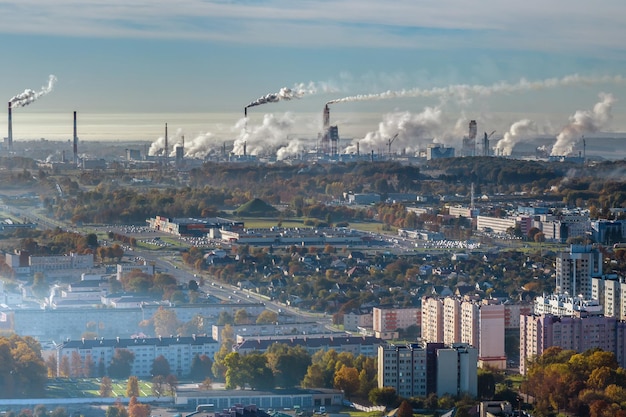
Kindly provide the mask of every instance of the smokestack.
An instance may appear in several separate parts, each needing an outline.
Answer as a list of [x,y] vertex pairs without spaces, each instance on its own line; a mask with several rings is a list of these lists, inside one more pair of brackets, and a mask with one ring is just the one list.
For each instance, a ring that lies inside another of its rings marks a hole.
[[165,165],[167,165],[168,151],[168,136],[167,123],[165,123],[165,128],[164,147],[164,157]]
[[329,108],[328,104],[326,104],[323,111],[323,128],[325,131],[328,130],[328,129],[330,125],[330,119]]
[[247,118],[247,107],[244,107],[244,117]]
[[77,131],[77,113],[75,110],[73,113],[73,160],[75,164],[78,162],[77,142],[78,142]]
[[8,151],[12,151],[13,147],[12,128],[12,104],[10,100],[8,103],[8,134],[7,139]]
[[243,155],[246,156],[247,154],[247,142],[244,142],[243,147]]
[[357,156],[360,155],[360,144],[361,143],[357,142]]

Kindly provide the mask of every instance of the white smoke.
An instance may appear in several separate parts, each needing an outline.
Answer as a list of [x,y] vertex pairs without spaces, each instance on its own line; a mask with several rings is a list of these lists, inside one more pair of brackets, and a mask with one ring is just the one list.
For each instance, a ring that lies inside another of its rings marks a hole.
[[612,117],[611,110],[616,100],[611,94],[603,93],[599,94],[600,101],[594,105],[592,110],[577,110],[574,115],[570,116],[570,123],[561,130],[556,139],[551,152],[551,156],[562,156],[570,154],[573,150],[575,145],[583,134],[596,132],[607,126]]
[[417,151],[426,144],[441,140],[449,137],[441,131],[443,122],[443,113],[440,107],[426,107],[420,114],[414,114],[408,111],[385,114],[376,131],[367,133],[363,139],[354,139],[350,145],[343,151],[347,153],[356,153],[358,144],[361,153],[371,151],[388,153],[389,149],[389,142],[397,134],[392,144],[393,149],[404,149],[408,151]]
[[290,158],[297,157],[307,150],[309,143],[304,139],[291,139],[287,145],[280,148],[276,151],[277,160],[284,160]]
[[[147,154],[150,156],[162,156],[165,151],[165,136],[160,136],[151,144]],[[182,144],[182,129],[178,128],[174,135],[168,137],[168,147],[170,151],[167,156],[175,156],[175,146],[180,143]]]
[[246,148],[246,154],[251,155],[257,155],[266,152],[271,151],[288,142],[288,137],[295,125],[294,118],[292,113],[288,112],[278,118],[272,114],[265,114],[263,120],[262,124],[252,127],[245,127],[245,120],[240,120],[237,125],[240,130],[239,136],[235,141],[233,147],[233,153],[236,155],[244,155],[244,145]]
[[311,82],[307,83],[298,83],[293,88],[283,87],[276,93],[269,93],[253,101],[246,106],[246,109],[252,107],[268,103],[273,103],[287,100],[298,99],[306,95],[316,94],[320,92],[335,92],[337,90],[328,84],[324,83],[318,83]]
[[603,83],[624,83],[626,79],[620,75],[616,76],[590,77],[574,74],[559,78],[553,78],[536,81],[530,81],[523,79],[516,83],[501,82],[491,85],[473,85],[461,84],[429,89],[421,89],[417,88],[407,90],[389,91],[373,94],[357,95],[331,100],[327,104],[347,102],[381,100],[404,97],[434,97],[442,99],[448,99],[453,98],[462,103],[469,103],[471,95],[482,96],[488,96],[498,93],[510,93],[533,90],[540,90],[565,86],[585,84],[589,85]]
[[46,86],[42,86],[39,91],[35,91],[31,89],[27,89],[21,93],[13,97],[9,100],[12,108],[23,107],[33,103],[35,101],[42,96],[47,94],[51,92],[57,79],[54,75],[49,75],[48,83]]
[[498,141],[495,147],[497,155],[511,155],[512,151],[516,144],[523,140],[528,139],[533,134],[537,134],[537,127],[534,121],[527,119],[522,119],[512,124],[509,129],[504,135],[503,138]]

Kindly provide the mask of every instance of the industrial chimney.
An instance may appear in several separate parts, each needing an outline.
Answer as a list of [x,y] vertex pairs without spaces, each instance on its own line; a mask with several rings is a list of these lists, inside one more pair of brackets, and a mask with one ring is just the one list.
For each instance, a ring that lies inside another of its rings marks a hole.
[[164,146],[164,164],[167,165],[168,151],[168,136],[167,123],[165,123],[165,127]]
[[77,113],[75,110],[73,113],[73,158],[74,164],[78,164],[78,158],[77,145],[78,141],[77,130]]
[[8,151],[12,151],[13,147],[12,128],[12,106],[11,102],[8,102],[8,134],[7,139]]

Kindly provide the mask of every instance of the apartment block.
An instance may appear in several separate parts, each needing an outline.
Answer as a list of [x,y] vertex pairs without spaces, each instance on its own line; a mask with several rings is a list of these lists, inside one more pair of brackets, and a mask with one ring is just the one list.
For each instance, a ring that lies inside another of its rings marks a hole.
[[598,348],[615,354],[618,364],[622,367],[626,366],[626,322],[620,321],[614,317],[607,317],[599,315],[590,316],[583,314],[575,316],[558,316],[550,314],[520,316],[520,373],[527,374],[529,361],[541,355],[549,347],[556,346],[581,353],[592,348]]
[[63,356],[71,362],[74,351],[79,354],[83,363],[89,355],[96,365],[101,361],[105,366],[109,365],[117,349],[126,349],[134,354],[134,360],[132,364],[131,374],[140,377],[150,377],[153,362],[157,357],[162,356],[166,358],[170,366],[171,372],[178,377],[182,377],[190,373],[192,360],[195,355],[205,355],[212,359],[219,348],[219,344],[209,336],[193,336],[189,337],[175,337],[141,338],[123,339],[119,338],[111,339],[87,339],[67,341],[57,347],[57,366],[61,365]]
[[399,395],[406,398],[413,397],[424,397],[431,393],[435,393],[439,396],[447,394],[455,396],[466,393],[473,396],[477,395],[477,350],[465,344],[446,345],[441,343],[425,344],[426,345],[414,344],[399,345],[391,344],[380,346],[378,350],[378,387],[393,387]]

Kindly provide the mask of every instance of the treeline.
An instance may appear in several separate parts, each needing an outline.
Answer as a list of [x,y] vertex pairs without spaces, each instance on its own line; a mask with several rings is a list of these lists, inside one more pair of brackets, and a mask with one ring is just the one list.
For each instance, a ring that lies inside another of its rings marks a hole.
[[591,417],[615,417],[626,416],[626,370],[618,366],[615,355],[611,352],[594,349],[581,353],[556,347],[550,347],[530,365],[526,379],[522,386],[522,392],[531,395],[534,399],[534,407],[538,416],[545,416],[563,411],[577,415],[587,415]]
[[47,379],[47,369],[41,354],[41,345],[33,338],[29,336],[22,337],[15,335],[8,337],[0,337],[0,398],[40,398],[44,396]]

